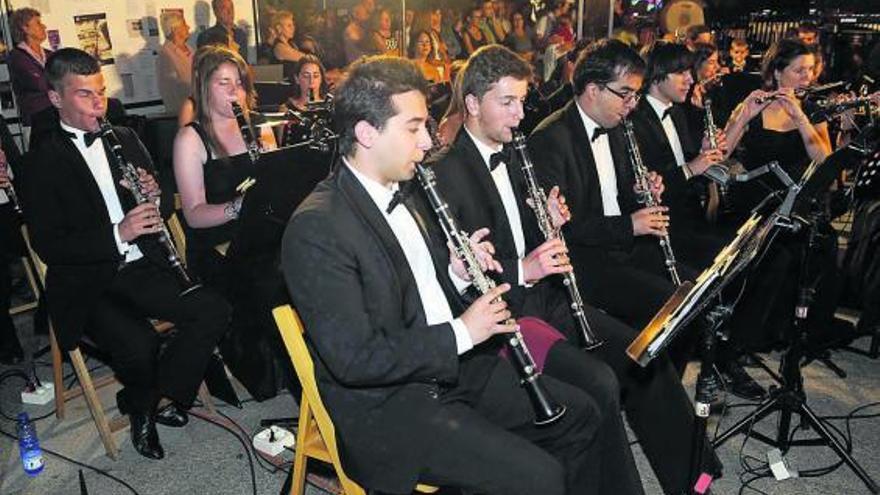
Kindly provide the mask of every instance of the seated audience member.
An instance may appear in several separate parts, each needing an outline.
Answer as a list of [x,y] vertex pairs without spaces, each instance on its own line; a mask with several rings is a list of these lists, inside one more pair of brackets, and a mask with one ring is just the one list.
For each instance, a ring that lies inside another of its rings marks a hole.
[[[228,323],[229,308],[218,294],[203,286],[181,295],[186,287],[174,273],[158,235],[163,229],[159,203],[168,211],[173,203],[168,197],[159,202],[160,193],[148,153],[132,130],[122,127],[113,127],[127,162],[136,169],[141,190],[149,199],[137,205],[131,192],[122,185],[114,155],[105,153],[107,136],[98,126],[107,108],[106,89],[99,62],[83,51],[64,47],[47,60],[46,70],[50,85],[49,97],[60,114],[60,125],[27,155],[19,186],[34,249],[47,265],[46,290],[49,312],[61,350],[73,350],[85,335],[110,357],[109,363],[123,387],[116,396],[120,412],[129,416],[132,442],[138,453],[153,460],[165,457],[156,428],[156,423],[179,428],[188,422],[186,410],[192,405],[211,356]],[[162,343],[150,319],[166,320],[175,324],[176,335]]]
[[238,217],[243,198],[238,186],[256,174],[256,167],[248,153],[248,146],[232,108],[233,101],[240,106],[262,150],[275,148],[275,137],[270,127],[258,127],[250,110],[254,108],[255,94],[252,80],[244,62],[237,53],[222,47],[204,47],[197,52],[194,70],[195,120],[179,130],[174,143],[174,170],[187,232],[187,262],[192,269],[205,283],[223,292],[233,306],[232,322],[229,334],[221,346],[226,364],[253,396],[259,400],[274,396],[281,385],[275,380],[276,358],[283,365],[278,353],[283,350],[269,312],[274,305],[285,301],[275,291],[281,284],[274,263],[275,253],[266,253],[265,257],[237,257],[233,244],[224,256],[217,251],[217,246],[234,240],[241,227]]
[[391,11],[387,8],[381,8],[373,19],[373,27],[370,35],[374,53],[379,54],[395,56],[403,56],[400,47],[399,33],[393,29]]
[[183,103],[192,93],[192,64],[193,52],[186,43],[190,33],[190,29],[182,15],[176,12],[168,12],[162,15],[162,29],[166,40],[162,47],[156,62],[159,90],[167,113],[177,115]]
[[409,51],[410,58],[414,60],[422,72],[423,76],[429,81],[433,83],[438,83],[449,82],[450,73],[448,64],[436,64],[434,54],[434,47],[430,35],[427,31],[423,30],[415,33]]
[[511,23],[512,27],[504,41],[504,44],[525,59],[530,62],[534,59],[535,50],[534,41],[534,34],[532,28],[526,25],[524,14],[520,11],[514,11],[511,17]]
[[352,8],[350,21],[343,32],[343,44],[346,61],[346,65],[351,63],[362,56],[374,53],[370,35],[367,30],[367,23],[369,19],[369,14],[362,4],[358,4]]
[[234,5],[232,0],[212,0],[211,5],[217,22],[215,25],[200,33],[197,39],[197,48],[216,42],[221,39],[228,40],[223,43],[229,46],[234,50],[238,51],[241,57],[247,61],[247,32],[243,29],[234,25],[235,19]]
[[7,60],[12,86],[23,124],[31,127],[29,142],[33,145],[43,133],[54,128],[58,121],[57,113],[48,96],[49,84],[45,72],[46,59],[52,52],[41,45],[47,40],[46,26],[42,23],[40,11],[25,7],[12,12],[9,18],[11,33],[15,45],[9,52]]
[[286,79],[292,80],[294,76],[294,65],[303,57],[304,53],[295,43],[296,26],[296,22],[292,13],[288,11],[279,11],[274,14],[272,20],[272,24],[275,34],[275,38],[273,43],[272,58],[272,63],[280,63],[284,65],[284,75]]
[[462,35],[464,45],[467,57],[473,54],[479,48],[491,43],[481,28],[481,24],[483,16],[483,10],[479,7],[473,7],[468,13],[466,21],[466,27]]

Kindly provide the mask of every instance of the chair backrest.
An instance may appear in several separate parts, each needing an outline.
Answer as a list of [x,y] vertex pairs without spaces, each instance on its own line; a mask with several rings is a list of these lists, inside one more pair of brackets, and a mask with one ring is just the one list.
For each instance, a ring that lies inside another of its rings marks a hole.
[[[327,411],[324,406],[318,390],[314,372],[314,364],[304,339],[304,327],[298,314],[289,304],[273,308],[273,315],[295,369],[303,390],[303,395],[300,406],[301,410],[309,409],[313,415],[337,473],[343,485],[356,484],[347,477],[342,467],[338,452],[334,425]],[[298,444],[297,449],[307,447]]]
[[41,286],[45,288],[45,280],[47,269],[47,265],[41,260],[39,256],[34,250],[31,243],[28,230],[26,225],[22,225],[21,228],[22,236],[28,251],[28,255],[33,265],[33,267],[36,271],[36,275],[39,280]]

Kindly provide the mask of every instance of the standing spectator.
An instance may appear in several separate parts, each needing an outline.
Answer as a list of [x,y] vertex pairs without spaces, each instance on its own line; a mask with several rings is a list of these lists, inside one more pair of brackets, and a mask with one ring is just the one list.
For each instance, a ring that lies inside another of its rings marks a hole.
[[184,101],[192,92],[192,66],[193,52],[187,44],[187,40],[190,34],[190,29],[181,13],[171,11],[163,14],[161,18],[162,31],[166,39],[156,61],[159,91],[167,113],[177,115]]
[[212,0],[212,8],[217,22],[218,23],[198,35],[197,42],[197,47],[201,47],[209,43],[212,38],[216,39],[220,35],[225,35],[230,41],[230,46],[233,41],[234,43],[233,49],[237,50],[244,60],[248,61],[247,54],[247,33],[243,29],[235,27],[234,23],[235,19],[234,6],[232,0]]
[[57,114],[48,97],[49,84],[45,72],[45,64],[48,57],[52,52],[40,46],[47,38],[46,27],[41,21],[41,12],[31,8],[22,8],[13,12],[10,17],[11,34],[16,45],[10,52],[7,59],[13,89],[23,123],[31,127],[30,143],[34,143],[40,134],[53,128],[58,119]]

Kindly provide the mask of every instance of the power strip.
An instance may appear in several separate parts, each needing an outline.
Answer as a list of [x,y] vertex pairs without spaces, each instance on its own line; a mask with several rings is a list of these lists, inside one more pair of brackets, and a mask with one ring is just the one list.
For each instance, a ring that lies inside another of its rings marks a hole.
[[253,446],[259,451],[271,457],[279,456],[286,448],[294,448],[295,442],[295,436],[289,431],[278,426],[273,425],[263,430],[253,438]]
[[768,464],[776,480],[781,481],[786,479],[798,477],[798,472],[790,467],[778,447],[767,451]]
[[46,405],[54,400],[54,387],[52,383],[43,383],[41,386],[32,391],[26,389],[21,392],[21,399],[23,404],[42,405]]

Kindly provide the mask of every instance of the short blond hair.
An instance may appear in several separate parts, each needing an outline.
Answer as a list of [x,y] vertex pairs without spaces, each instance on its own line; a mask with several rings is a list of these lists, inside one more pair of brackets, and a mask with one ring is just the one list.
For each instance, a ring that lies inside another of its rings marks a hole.
[[163,34],[166,39],[170,39],[175,29],[180,25],[185,24],[185,20],[182,14],[176,11],[163,12],[160,19],[160,23]]

